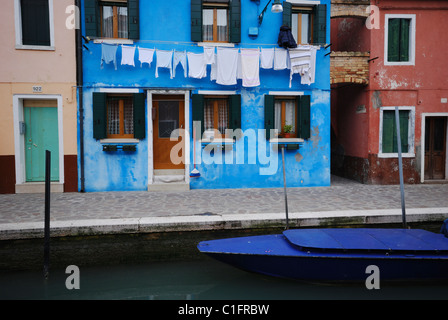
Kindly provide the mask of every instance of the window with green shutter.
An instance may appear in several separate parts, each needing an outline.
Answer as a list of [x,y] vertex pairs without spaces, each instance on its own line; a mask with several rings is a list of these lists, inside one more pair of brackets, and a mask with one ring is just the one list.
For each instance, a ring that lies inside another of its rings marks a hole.
[[20,1],[22,37],[22,45],[51,46],[50,34],[49,5],[48,0],[22,0]]
[[310,139],[310,96],[306,95],[293,97],[276,97],[272,95],[265,95],[265,121],[266,139],[275,138],[271,136],[271,129],[276,129],[279,134],[284,134],[284,125],[290,125],[293,127],[291,137],[295,137],[305,139]]
[[[382,153],[398,153],[397,134],[397,129],[395,115],[395,110],[383,110],[382,138]],[[399,113],[400,135],[401,139],[401,149],[403,153],[409,153],[409,141],[408,137],[409,123],[410,111],[406,110],[400,110]]]
[[392,62],[408,62],[410,59],[410,33],[411,19],[403,18],[389,18],[388,21],[388,39],[387,44],[388,48],[387,61]]
[[196,139],[201,139],[205,131],[219,131],[220,134],[225,135],[227,129],[237,130],[241,128],[241,95],[215,96],[210,96],[199,94],[192,94],[192,118],[193,122],[198,121],[201,123],[201,131],[196,133]]
[[93,93],[93,135],[95,139],[102,139],[109,138],[113,139],[120,138],[126,138],[145,139],[145,96],[141,93],[131,94],[117,94]]
[[139,40],[139,0],[112,1],[94,0],[85,0],[84,4],[85,12],[85,22],[86,36],[107,38],[128,39]]

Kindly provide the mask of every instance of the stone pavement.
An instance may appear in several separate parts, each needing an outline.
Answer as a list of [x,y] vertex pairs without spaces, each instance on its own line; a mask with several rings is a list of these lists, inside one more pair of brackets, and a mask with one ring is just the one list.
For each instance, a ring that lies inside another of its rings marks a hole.
[[[285,222],[285,213],[284,192],[282,188],[273,189],[237,189],[193,190],[181,192],[111,192],[51,194],[51,220],[52,236],[117,233],[176,231],[235,228],[256,228],[282,226]],[[366,185],[334,176],[330,187],[287,188],[290,225],[295,226],[327,225],[331,223],[363,224],[368,223],[401,223],[401,202],[399,185]],[[12,195],[0,195],[0,239],[41,237],[43,233],[44,209],[44,194],[14,194]],[[430,221],[442,221],[448,217],[448,184],[405,185],[407,222]]]

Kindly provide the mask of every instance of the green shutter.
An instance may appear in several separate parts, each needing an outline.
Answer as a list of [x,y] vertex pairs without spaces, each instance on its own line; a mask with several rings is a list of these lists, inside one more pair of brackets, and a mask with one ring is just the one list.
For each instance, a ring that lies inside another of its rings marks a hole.
[[241,95],[231,95],[230,97],[229,95],[230,117],[230,123],[229,128],[234,130],[239,129],[241,129]]
[[400,61],[399,51],[400,45],[400,26],[401,22],[399,21],[402,19],[389,19],[388,22],[388,54],[387,61],[391,62]]
[[264,103],[265,111],[265,119],[266,139],[269,140],[270,138],[270,130],[273,129],[275,124],[274,117],[275,112],[274,111],[274,96],[270,95],[265,95],[265,105]]
[[134,94],[133,95],[133,104],[134,126],[134,138],[139,139],[144,139],[146,130],[145,123],[145,94],[141,93],[136,93]]
[[395,121],[394,111],[383,111],[383,118],[382,141],[382,153],[390,153],[394,152],[394,145],[396,145],[396,141],[394,141],[394,137],[396,140],[395,125],[394,123]]
[[399,57],[400,61],[409,61],[409,46],[410,28],[410,24],[411,20],[409,19],[399,19],[401,20],[400,25],[400,37],[399,44],[400,50]]
[[[409,148],[408,141],[408,136],[409,116],[409,111],[399,111],[399,117],[400,131],[401,145],[401,149],[402,153],[407,153]],[[396,149],[395,153],[396,152],[398,152],[398,147],[396,147],[396,143],[394,146]],[[396,134],[396,127],[395,129],[395,136]]]
[[194,126],[194,122],[196,121],[200,121],[201,123],[201,130],[200,132],[196,132],[196,140],[201,139],[202,135],[204,131],[204,99],[203,95],[197,94],[193,94],[192,97],[192,112],[193,128]]
[[291,27],[292,23],[292,5],[290,2],[284,1],[283,2],[282,7],[283,5],[282,21],[282,25],[287,25],[287,26]]
[[103,139],[107,137],[107,110],[106,97],[106,93],[93,93],[93,102],[92,106],[93,112],[93,137],[96,139]]
[[128,23],[129,29],[128,28],[129,35],[128,33],[128,38],[133,40],[137,40],[140,38],[139,19],[139,0],[128,0],[128,6],[127,4],[128,12]]
[[202,41],[202,0],[191,0],[191,41],[200,42]]
[[84,12],[85,24],[85,35],[91,37],[99,37],[99,30],[100,20],[98,4],[97,0],[85,0],[84,3],[84,8],[85,14]]
[[305,139],[309,139],[311,135],[311,129],[310,122],[311,124],[310,101],[310,96],[308,95],[298,96],[298,108],[297,127],[298,137],[301,138]]
[[316,44],[326,44],[326,28],[327,6],[328,5],[325,4],[321,5],[316,5],[315,9],[315,13],[313,27],[313,43]]
[[229,27],[230,31],[230,36],[229,41],[232,43],[237,43],[241,42],[241,4],[240,0],[230,0],[229,4],[230,12],[230,23]]

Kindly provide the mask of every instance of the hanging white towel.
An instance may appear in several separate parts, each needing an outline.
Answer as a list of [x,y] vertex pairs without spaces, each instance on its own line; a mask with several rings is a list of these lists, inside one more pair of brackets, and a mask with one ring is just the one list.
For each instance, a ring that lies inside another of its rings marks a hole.
[[173,77],[172,64],[173,50],[169,51],[161,50],[156,50],[156,57],[157,61],[156,62],[156,66],[155,77],[158,78],[158,68],[162,67],[164,68],[168,68],[170,71],[170,78],[172,79]]
[[139,54],[139,60],[141,64],[141,68],[143,65],[143,63],[148,63],[150,68],[153,58],[155,49],[142,48],[138,48]]
[[274,48],[263,48],[261,49],[260,60],[260,67],[266,69],[271,69],[273,68],[274,58]]
[[307,84],[309,85],[315,82],[315,76],[316,58],[316,54],[317,50],[315,47],[311,47],[310,50],[310,62],[309,69],[304,74],[301,78],[301,84]]
[[241,54],[242,53],[238,53],[237,71],[237,79],[243,79],[242,71]]
[[207,73],[206,64],[204,58],[204,54],[202,53],[195,53],[189,52],[187,53],[188,61],[188,76],[192,78],[195,78],[200,79],[206,77]]
[[247,87],[254,87],[260,85],[259,70],[259,66],[260,64],[259,59],[260,53],[259,49],[241,49],[241,59],[242,81],[242,86]]
[[102,52],[101,61],[100,65],[102,70],[104,63],[108,64],[112,62],[114,63],[115,70],[117,70],[117,67],[116,54],[118,46],[110,44],[102,43]]
[[217,79],[217,72],[216,53],[214,54],[213,63],[211,65],[210,80],[212,80],[216,81]]
[[280,48],[275,48],[274,53],[274,70],[282,70],[288,68],[289,63],[288,62],[288,52],[286,49]]
[[204,59],[206,64],[209,65],[213,64],[214,60],[215,51],[215,47],[204,47]]
[[289,88],[291,85],[293,74],[298,73],[301,75],[302,79],[305,77],[305,74],[308,74],[310,66],[311,52],[309,46],[300,46],[296,48],[290,48],[289,51],[290,63],[291,67]]
[[180,63],[184,71],[184,77],[187,77],[187,60],[186,51],[174,51],[173,62],[173,77],[175,77],[176,68],[179,63]]
[[135,67],[134,61],[135,51],[135,47],[125,46],[121,45],[122,51],[122,56],[121,65],[130,65]]
[[233,85],[237,84],[238,54],[238,49],[234,48],[217,48],[217,83],[223,85]]

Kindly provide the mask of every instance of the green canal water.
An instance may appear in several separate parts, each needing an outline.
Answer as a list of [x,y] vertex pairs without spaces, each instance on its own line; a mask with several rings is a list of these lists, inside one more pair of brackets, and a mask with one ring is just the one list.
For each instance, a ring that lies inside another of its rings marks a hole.
[[[304,300],[379,299],[383,300],[394,299],[448,299],[448,283],[380,283],[380,289],[367,289],[365,283],[347,284],[333,284],[309,283],[275,278],[243,271],[221,263],[199,253],[195,247],[199,241],[216,238],[252,235],[267,232],[261,230],[256,232],[193,232],[162,234],[66,238],[52,239],[51,244],[50,273],[47,280],[43,275],[42,240],[1,241],[0,246],[0,300],[7,300],[55,300],[224,300]],[[76,265],[79,269],[79,289],[68,289],[66,285],[72,273],[65,273],[68,265]],[[273,233],[279,230],[269,230]]]

